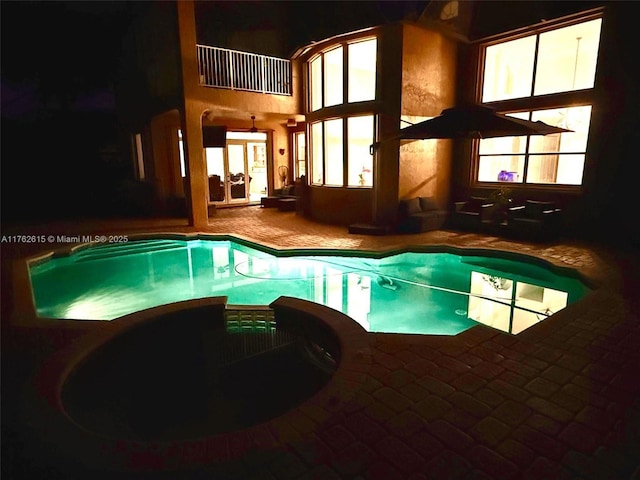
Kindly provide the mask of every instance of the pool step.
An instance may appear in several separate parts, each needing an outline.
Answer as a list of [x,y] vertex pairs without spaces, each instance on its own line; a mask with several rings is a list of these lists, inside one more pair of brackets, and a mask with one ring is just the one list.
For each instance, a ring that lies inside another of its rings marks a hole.
[[208,353],[219,367],[227,367],[260,355],[290,346],[297,341],[298,337],[288,332],[276,330],[275,318],[273,310],[263,306],[244,306],[240,308],[234,306],[225,310],[226,331],[224,335],[217,335],[208,341]]
[[101,244],[82,249],[76,252],[73,257],[76,262],[90,261],[130,255],[161,251],[183,249],[187,247],[185,241],[171,240],[141,240],[127,243]]
[[274,331],[256,332],[258,331],[229,334],[221,337],[222,341],[218,345],[217,352],[217,364],[221,367],[227,367],[252,358],[290,346],[297,342],[298,338],[290,333],[272,330]]
[[242,306],[234,305],[225,309],[225,319],[228,333],[237,333],[241,331],[268,331],[275,330],[275,315],[273,309],[266,306]]

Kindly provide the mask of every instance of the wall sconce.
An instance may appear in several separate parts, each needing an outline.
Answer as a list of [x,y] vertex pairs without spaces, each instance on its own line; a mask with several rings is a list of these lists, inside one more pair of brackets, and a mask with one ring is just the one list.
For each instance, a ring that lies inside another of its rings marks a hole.
[[297,125],[297,120],[296,122],[295,118],[291,118],[287,120],[287,127],[296,127]]
[[284,148],[280,148],[279,151],[280,155],[284,155],[285,154],[285,150]]

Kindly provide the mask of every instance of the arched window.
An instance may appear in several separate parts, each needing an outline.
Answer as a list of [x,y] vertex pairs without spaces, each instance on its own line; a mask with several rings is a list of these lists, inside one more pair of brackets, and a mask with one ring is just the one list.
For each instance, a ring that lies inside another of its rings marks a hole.
[[377,38],[368,37],[331,46],[314,57],[308,62],[308,102],[311,118],[309,131],[311,184],[344,187],[373,187],[373,161],[368,148],[375,141],[376,117],[372,109],[371,102],[376,99],[377,53]]

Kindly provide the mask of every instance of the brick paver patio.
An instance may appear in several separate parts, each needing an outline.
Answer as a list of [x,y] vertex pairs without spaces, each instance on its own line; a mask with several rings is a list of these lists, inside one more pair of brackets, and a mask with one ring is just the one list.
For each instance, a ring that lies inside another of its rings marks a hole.
[[[266,429],[262,438],[253,438],[249,454],[235,459],[232,442],[226,459],[185,471],[108,476],[78,462],[56,462],[54,446],[40,458],[22,458],[18,442],[29,443],[29,435],[11,422],[11,407],[19,400],[20,383],[37,369],[37,353],[3,341],[3,426],[3,469],[25,478],[109,478],[312,479],[460,479],[588,479],[640,479],[640,327],[638,304],[637,252],[610,251],[598,246],[573,243],[533,244],[446,230],[413,235],[368,236],[348,234],[346,227],[322,225],[302,218],[291,212],[248,207],[219,210],[203,233],[229,233],[281,249],[308,247],[381,251],[411,245],[449,245],[466,248],[498,249],[528,254],[578,270],[598,286],[590,296],[515,337],[481,325],[454,337],[368,333],[371,358],[369,370],[355,373],[362,386],[357,393],[328,412],[308,411],[279,429]],[[183,221],[149,220],[13,227],[14,233],[77,234],[160,232],[196,232]],[[33,254],[43,246],[3,245],[3,269],[16,257]],[[3,336],[5,331],[10,276],[3,271]]]

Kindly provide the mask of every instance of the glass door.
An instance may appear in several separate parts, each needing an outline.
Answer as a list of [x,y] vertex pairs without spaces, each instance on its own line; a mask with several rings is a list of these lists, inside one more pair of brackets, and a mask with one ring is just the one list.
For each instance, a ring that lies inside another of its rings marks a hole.
[[247,162],[246,147],[243,142],[237,143],[233,143],[229,142],[226,148],[206,148],[205,151],[207,166],[209,197],[209,202],[219,204],[229,204],[246,203],[248,200],[248,190],[246,182],[249,180],[247,173]]
[[246,142],[248,164],[249,186],[249,200],[252,202],[259,202],[262,197],[267,195],[266,143],[263,141],[259,142]]
[[228,169],[227,182],[229,203],[248,203],[249,187],[250,178],[247,174],[247,150],[245,142],[233,142],[227,141],[227,161]]
[[225,180],[227,176],[225,165],[225,148],[215,147],[217,148],[205,148],[205,153],[207,166],[209,198],[209,203],[225,203],[227,198]]
[[227,132],[227,143],[226,148],[205,148],[205,154],[207,166],[209,198],[209,203],[222,204],[239,204],[253,202],[259,202],[261,197],[267,195],[267,160],[266,133],[234,132]]

